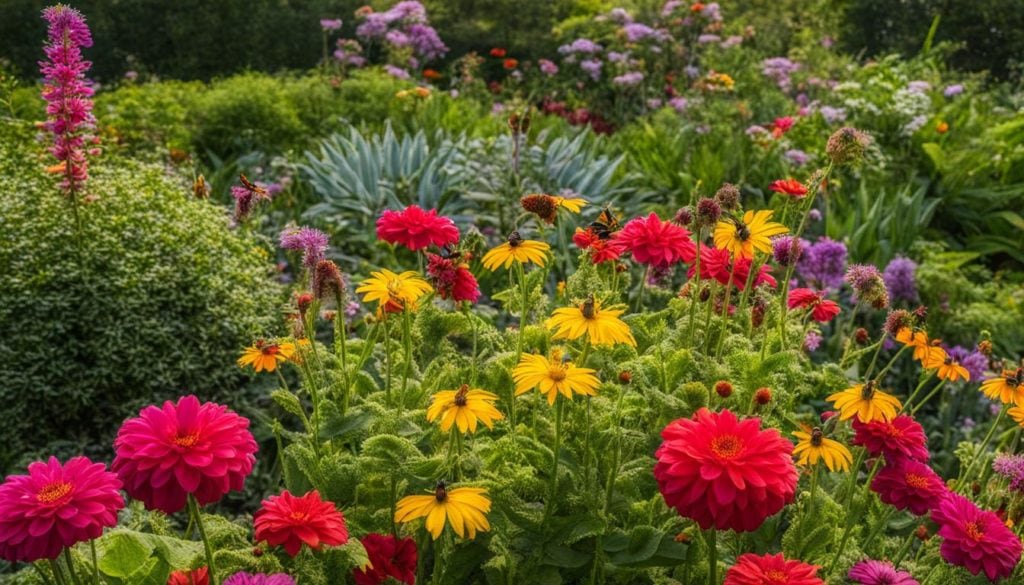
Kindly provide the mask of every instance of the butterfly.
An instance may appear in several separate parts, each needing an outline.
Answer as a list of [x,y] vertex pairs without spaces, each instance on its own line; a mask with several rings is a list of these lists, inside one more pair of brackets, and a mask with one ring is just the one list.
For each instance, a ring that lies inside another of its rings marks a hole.
[[610,239],[613,234],[621,227],[617,216],[611,210],[610,205],[606,205],[601,211],[597,218],[589,225],[589,229],[593,231],[600,239],[605,240]]
[[240,174],[239,177],[240,181],[245,188],[257,196],[264,199],[268,199],[269,195],[266,189],[255,184],[248,180],[244,174]]

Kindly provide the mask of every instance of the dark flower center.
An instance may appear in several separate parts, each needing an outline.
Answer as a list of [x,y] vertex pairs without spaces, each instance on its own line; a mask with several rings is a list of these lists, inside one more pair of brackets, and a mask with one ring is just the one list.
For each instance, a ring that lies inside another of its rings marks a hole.
[[595,315],[595,300],[592,294],[580,307],[583,317],[587,319],[594,319]]
[[862,390],[862,399],[867,400],[871,400],[875,392],[874,381],[869,381],[863,385]]
[[745,241],[750,238],[751,234],[749,227],[745,224],[741,222],[737,222],[736,229],[736,237],[741,241]]

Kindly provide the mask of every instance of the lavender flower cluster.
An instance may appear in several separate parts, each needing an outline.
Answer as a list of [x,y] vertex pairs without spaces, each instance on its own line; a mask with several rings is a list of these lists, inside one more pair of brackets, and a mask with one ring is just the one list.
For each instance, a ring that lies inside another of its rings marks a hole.
[[[363,19],[356,29],[356,35],[365,42],[382,41],[390,47],[396,49],[410,49],[413,55],[409,60],[408,67],[418,68],[421,62],[434,60],[443,57],[449,49],[440,38],[436,30],[428,23],[426,9],[421,3],[415,0],[407,0],[400,2],[385,12],[357,12]],[[408,78],[408,72],[403,76],[395,71],[390,71],[393,75]]]

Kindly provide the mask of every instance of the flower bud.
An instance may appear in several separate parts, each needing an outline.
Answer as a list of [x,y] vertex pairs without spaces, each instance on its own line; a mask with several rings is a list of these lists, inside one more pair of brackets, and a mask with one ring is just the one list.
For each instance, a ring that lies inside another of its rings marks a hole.
[[727,211],[733,211],[739,207],[740,197],[740,193],[738,187],[730,183],[724,183],[715,194],[715,199],[722,208]]
[[866,133],[851,127],[845,127],[838,130],[829,137],[826,147],[826,154],[835,165],[844,165],[860,161],[871,142],[871,137]]

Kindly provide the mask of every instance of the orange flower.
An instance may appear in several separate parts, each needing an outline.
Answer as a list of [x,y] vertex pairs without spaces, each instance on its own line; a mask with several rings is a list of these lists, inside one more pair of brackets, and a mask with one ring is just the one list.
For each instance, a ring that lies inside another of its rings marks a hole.
[[1018,368],[1015,370],[1003,370],[1001,376],[984,381],[981,386],[981,391],[990,398],[1000,400],[1003,404],[1012,403],[1019,406],[1024,405],[1024,368]]
[[430,68],[423,69],[422,75],[425,79],[432,80],[436,80],[441,78],[442,74],[438,71]]
[[944,134],[948,132],[949,128],[949,123],[943,121],[936,125],[936,132],[940,134]]
[[954,382],[961,378],[966,381],[970,381],[970,373],[966,368],[957,362],[940,347],[931,346],[928,354],[921,364],[927,369],[937,369],[937,374],[940,379]]
[[914,331],[908,327],[903,327],[897,333],[896,340],[907,346],[913,347],[913,359],[923,362],[929,356],[932,346],[926,332],[920,330]]
[[503,66],[506,70],[512,70],[517,68],[518,64],[518,60],[513,58],[504,59]]

